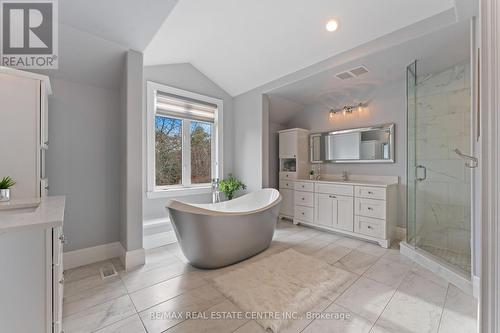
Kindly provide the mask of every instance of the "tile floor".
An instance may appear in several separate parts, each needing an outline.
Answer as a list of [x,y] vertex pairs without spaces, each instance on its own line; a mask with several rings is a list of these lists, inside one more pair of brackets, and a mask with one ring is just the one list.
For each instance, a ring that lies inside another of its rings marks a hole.
[[202,271],[188,265],[176,243],[147,251],[146,265],[126,273],[118,259],[110,260],[119,272],[118,276],[101,279],[99,269],[104,263],[98,263],[66,271],[63,326],[65,333],[82,332],[116,333],[197,332],[265,332],[256,321],[230,318],[225,320],[192,318],[171,315],[177,313],[189,313],[194,314],[242,311],[213,287],[212,279],[218,275],[290,247],[356,274],[356,278],[348,288],[332,297],[319,302],[312,311],[319,313],[350,313],[350,319],[302,319],[294,321],[284,332],[288,333],[297,332],[311,333],[326,332],[417,333],[433,332],[446,333],[476,332],[476,300],[442,279],[400,255],[398,248],[384,249],[369,243],[291,224],[282,220],[278,226],[272,246],[264,252],[244,262],[218,270]]

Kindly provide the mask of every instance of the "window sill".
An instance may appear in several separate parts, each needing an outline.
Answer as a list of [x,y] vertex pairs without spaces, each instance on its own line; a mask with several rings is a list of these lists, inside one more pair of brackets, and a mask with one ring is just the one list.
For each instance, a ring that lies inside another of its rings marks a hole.
[[206,194],[211,193],[211,186],[201,186],[197,187],[191,187],[177,188],[149,191],[146,193],[148,199],[166,198],[192,195],[201,194]]

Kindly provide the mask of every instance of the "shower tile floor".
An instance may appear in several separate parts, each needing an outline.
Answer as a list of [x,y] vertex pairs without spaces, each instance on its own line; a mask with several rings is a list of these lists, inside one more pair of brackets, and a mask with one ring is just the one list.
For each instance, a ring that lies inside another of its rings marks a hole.
[[[171,332],[238,332],[265,332],[256,321],[243,319],[228,319],[222,320],[198,318],[185,319],[174,316],[178,312],[207,313],[241,311],[236,305],[215,289],[212,280],[216,276],[278,252],[291,248],[356,274],[349,287],[331,298],[316,305],[312,311],[319,313],[348,313],[351,319],[303,319],[294,321],[289,328],[282,331],[287,333],[300,332],[310,333],[325,332],[418,333],[431,332],[476,333],[477,303],[475,299],[400,254],[398,248],[385,249],[370,243],[299,226],[283,221],[278,224],[273,243],[270,248],[257,256],[241,263],[217,270],[204,271],[194,268],[187,263],[176,243],[146,251],[146,264],[126,273],[118,258],[66,271],[63,326],[65,333],[80,332],[118,333]],[[113,263],[119,275],[102,279],[99,271],[102,265]]]

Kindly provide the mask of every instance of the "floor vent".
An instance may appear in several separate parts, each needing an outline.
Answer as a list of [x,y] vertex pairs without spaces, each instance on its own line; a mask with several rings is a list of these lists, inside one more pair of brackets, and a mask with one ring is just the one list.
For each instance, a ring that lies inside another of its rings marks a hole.
[[119,275],[118,274],[113,264],[111,263],[106,263],[104,266],[100,267],[100,271],[101,279],[105,279],[108,278],[115,276]]

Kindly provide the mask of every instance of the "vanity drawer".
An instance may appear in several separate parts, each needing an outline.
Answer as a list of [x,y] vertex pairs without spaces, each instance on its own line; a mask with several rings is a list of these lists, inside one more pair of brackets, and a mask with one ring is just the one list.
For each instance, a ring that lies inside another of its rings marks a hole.
[[295,182],[295,190],[310,192],[313,192],[314,190],[314,183],[310,182]]
[[315,192],[320,193],[330,194],[334,194],[348,196],[353,196],[354,194],[354,187],[350,185],[338,185],[334,184],[316,183],[315,186]]
[[386,200],[386,189],[382,187],[372,187],[356,186],[355,189],[355,193],[356,197],[381,200]]
[[294,215],[294,219],[301,220],[305,222],[312,223],[313,223],[313,208],[311,207],[297,206],[295,206]]
[[294,189],[294,182],[292,181],[281,180],[279,183],[279,188],[282,189]]
[[295,172],[280,172],[279,175],[280,180],[297,179],[297,173]]
[[314,196],[312,192],[306,192],[298,191],[296,190],[294,195],[295,197],[295,205],[297,205],[313,207],[314,200]]
[[355,198],[355,207],[356,215],[381,219],[386,219],[386,203],[385,201],[369,199],[361,198]]
[[378,219],[360,216],[356,216],[354,226],[354,232],[365,235],[371,236],[376,238],[385,239],[386,237],[386,221]]

